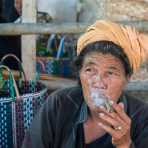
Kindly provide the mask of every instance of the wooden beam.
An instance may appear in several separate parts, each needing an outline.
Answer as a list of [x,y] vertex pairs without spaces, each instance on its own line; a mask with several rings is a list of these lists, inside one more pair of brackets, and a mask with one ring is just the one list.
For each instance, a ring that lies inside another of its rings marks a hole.
[[14,35],[18,34],[16,35],[27,34],[41,34],[58,33],[79,33],[84,32],[87,27],[90,24],[78,23],[73,24],[69,23],[59,24],[48,23],[44,24],[40,23],[37,24],[33,23],[14,24],[15,23],[8,23],[4,24],[0,24],[0,35]]
[[[36,63],[35,59],[36,57],[36,36],[34,35],[23,35],[22,38],[22,57],[23,65],[25,72],[27,76],[27,80],[28,78],[29,80],[34,78],[35,77],[36,65],[35,67]],[[22,12],[22,23],[36,23],[36,0],[23,0],[22,3],[23,3]]]
[[[58,33],[80,33],[84,32],[89,25],[93,23],[64,23],[58,24],[48,23],[44,24],[40,23],[34,24],[36,23],[28,23],[18,24],[10,23],[6,23],[4,24],[0,24],[0,35],[11,35],[32,34],[41,34]],[[122,22],[118,22],[126,25],[130,25],[135,27],[141,31],[144,32],[142,31],[148,32],[148,21],[124,21]]]

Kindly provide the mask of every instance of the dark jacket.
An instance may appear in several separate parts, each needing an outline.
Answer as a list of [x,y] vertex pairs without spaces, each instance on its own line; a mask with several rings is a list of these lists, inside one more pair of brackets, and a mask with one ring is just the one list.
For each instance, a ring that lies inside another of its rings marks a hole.
[[[77,87],[72,87],[74,88],[69,88],[62,90],[57,91],[51,94],[48,99],[42,107],[39,112],[35,118],[31,127],[29,131],[27,132],[22,148],[76,148],[76,143],[79,148],[84,148],[84,139],[77,139],[77,129],[78,125],[86,120],[88,115],[87,110],[87,106],[84,101],[81,88]],[[131,136],[136,148],[148,148],[148,106],[144,103],[138,100],[128,96],[123,95],[120,99],[125,105],[125,110],[130,118],[132,119]],[[112,146],[111,144],[104,148],[111,148]]]

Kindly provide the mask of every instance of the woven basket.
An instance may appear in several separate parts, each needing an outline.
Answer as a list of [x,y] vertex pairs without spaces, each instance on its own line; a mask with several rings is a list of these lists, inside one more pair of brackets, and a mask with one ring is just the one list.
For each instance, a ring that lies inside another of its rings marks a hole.
[[[20,148],[22,144],[24,137],[25,133],[29,128],[32,121],[35,115],[48,96],[48,91],[46,87],[46,86],[39,82],[33,81],[27,81],[26,79],[22,80],[22,79],[17,81],[15,80],[11,71],[7,66],[1,65],[0,64],[0,69],[5,69],[8,71],[9,75],[7,80],[2,80],[5,81],[3,89],[3,91],[1,87],[0,100],[0,146],[3,148]],[[26,78],[25,74],[23,78]],[[24,74],[26,73],[22,72],[20,72]],[[12,58],[12,55],[8,55],[11,56]]]

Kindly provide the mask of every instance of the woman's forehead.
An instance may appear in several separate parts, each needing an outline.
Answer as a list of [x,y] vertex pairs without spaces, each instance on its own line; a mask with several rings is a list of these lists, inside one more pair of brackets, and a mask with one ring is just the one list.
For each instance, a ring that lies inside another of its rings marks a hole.
[[117,66],[122,64],[121,60],[114,56],[109,53],[110,54],[105,54],[94,52],[91,53],[85,56],[83,63],[83,67],[85,65],[100,65],[104,64],[107,65],[105,64],[112,65],[117,65]]

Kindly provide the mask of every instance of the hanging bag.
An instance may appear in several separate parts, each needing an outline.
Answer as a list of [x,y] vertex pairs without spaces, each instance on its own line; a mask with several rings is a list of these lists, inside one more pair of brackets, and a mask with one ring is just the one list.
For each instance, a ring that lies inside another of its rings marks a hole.
[[[1,65],[0,66],[0,71],[1,85],[2,83],[0,90],[0,146],[3,148],[12,148],[16,145],[16,118],[15,113],[16,109],[15,108],[15,104],[16,98],[20,98],[17,87],[16,83],[14,79],[14,77],[11,71],[7,66]],[[2,77],[2,73],[4,69],[7,71],[8,71],[8,79],[6,80],[5,81]]]

